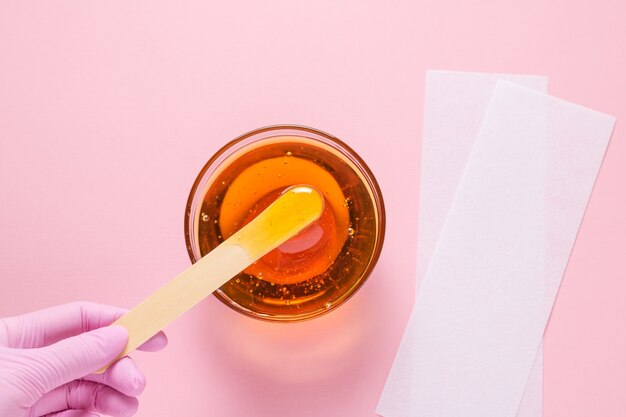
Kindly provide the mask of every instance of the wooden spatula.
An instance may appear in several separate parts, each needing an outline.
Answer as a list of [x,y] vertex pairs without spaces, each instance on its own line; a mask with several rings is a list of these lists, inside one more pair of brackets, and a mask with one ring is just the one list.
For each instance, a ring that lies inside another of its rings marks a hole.
[[119,357],[123,357],[138,347],[181,315],[257,260],[297,234],[320,217],[324,207],[324,199],[318,191],[305,185],[289,187],[268,207],[249,223],[194,264],[185,270],[126,314],[112,324],[127,327],[129,334],[129,339],[126,347]]

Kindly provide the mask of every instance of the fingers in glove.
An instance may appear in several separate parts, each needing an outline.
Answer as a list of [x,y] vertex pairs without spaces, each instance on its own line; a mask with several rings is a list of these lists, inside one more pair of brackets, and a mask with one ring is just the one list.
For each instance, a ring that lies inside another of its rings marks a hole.
[[100,383],[108,386],[128,396],[139,396],[144,390],[146,383],[145,377],[136,364],[130,357],[124,357],[112,365],[102,374],[91,374],[81,379],[85,380]]
[[[15,348],[36,348],[50,345],[63,339],[109,325],[126,313],[128,309],[88,302],[75,302],[49,308],[18,316],[3,319],[6,329],[7,346]],[[148,351],[159,351],[167,345],[167,338],[163,332],[159,332],[138,349]]]
[[15,349],[15,354],[19,359],[19,366],[31,387],[28,400],[34,402],[46,393],[60,386],[93,373],[111,362],[124,348],[128,339],[128,334],[126,329],[120,326],[109,326],[62,340],[52,345],[37,349]]
[[[89,381],[78,380],[69,383],[55,389],[45,395],[36,403],[31,407],[32,415],[37,416],[43,416],[54,413],[65,412],[68,410],[80,410],[84,412],[100,413],[114,417],[130,417],[136,413],[138,406],[138,400],[133,397],[127,396],[119,392],[108,386]],[[69,416],[74,417],[71,413]]]
[[100,417],[96,414],[92,413],[82,410],[67,410],[62,412],[50,414],[44,417]]

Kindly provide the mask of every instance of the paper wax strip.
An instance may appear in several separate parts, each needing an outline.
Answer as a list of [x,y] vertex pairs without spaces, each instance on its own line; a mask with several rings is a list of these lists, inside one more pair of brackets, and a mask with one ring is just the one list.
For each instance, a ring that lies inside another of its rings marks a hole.
[[507,82],[499,82],[495,91],[423,282],[412,316],[413,337],[411,381],[411,416],[448,417],[515,417],[551,309],[542,308],[546,299],[553,303],[614,124],[614,118]]
[[[547,93],[547,77],[541,76],[448,71],[428,71],[426,79],[424,117],[424,130],[422,150],[417,273],[417,291],[425,273],[456,191],[497,81],[501,79]],[[407,330],[399,348],[377,409],[378,413],[386,417],[407,417],[410,411],[410,355],[412,343],[411,326],[407,326]],[[540,349],[517,417],[540,417],[542,413],[542,350]]]

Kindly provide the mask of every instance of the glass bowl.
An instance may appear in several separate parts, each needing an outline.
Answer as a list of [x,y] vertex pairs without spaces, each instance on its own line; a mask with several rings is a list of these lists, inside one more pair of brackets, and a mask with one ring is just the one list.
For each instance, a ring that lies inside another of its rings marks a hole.
[[380,189],[371,171],[360,157],[342,141],[326,133],[312,128],[292,125],[280,125],[261,128],[247,133],[226,144],[206,163],[194,182],[187,202],[185,214],[185,237],[190,260],[194,263],[248,222],[268,205],[287,187],[298,184],[306,184],[319,190],[325,198],[325,212],[319,220],[297,236],[262,258],[214,292],[216,297],[239,313],[255,318],[269,321],[290,322],[313,318],[333,310],[350,298],[365,282],[378,260],[384,239],[385,221],[384,203]]

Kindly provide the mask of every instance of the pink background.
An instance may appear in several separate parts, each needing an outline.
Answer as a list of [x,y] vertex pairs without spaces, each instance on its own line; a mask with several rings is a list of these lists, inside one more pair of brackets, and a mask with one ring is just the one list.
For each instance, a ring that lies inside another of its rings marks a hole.
[[3,0],[0,11],[0,317],[74,300],[88,300],[131,307],[189,264],[183,238],[183,211],[189,188],[204,162],[226,141],[253,128],[276,123],[305,124],[325,130],[347,141],[369,164],[382,186],[388,209],[388,238],[377,270],[362,289],[349,303],[328,316],[295,325],[265,324],[236,314],[211,297],[168,328],[171,344],[162,354],[136,354],[149,379],[138,416],[269,416],[293,413],[302,416],[372,416],[413,302],[424,76],[426,68],[540,74],[549,75],[551,93],[616,116],[618,123],[583,224],[545,337],[545,417],[623,416],[626,411],[626,197],[626,130],[626,4],[621,0],[493,1],[232,1],[36,2]]

